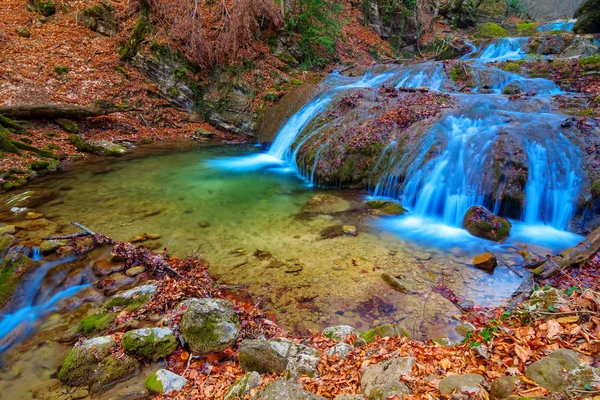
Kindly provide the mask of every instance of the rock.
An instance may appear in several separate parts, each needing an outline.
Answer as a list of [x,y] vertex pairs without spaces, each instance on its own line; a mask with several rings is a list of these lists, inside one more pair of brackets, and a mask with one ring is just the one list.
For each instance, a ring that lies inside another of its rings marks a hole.
[[252,399],[255,400],[325,400],[325,398],[303,390],[297,383],[281,379],[277,379],[256,393]]
[[414,282],[404,279],[400,277],[393,276],[386,273],[382,273],[382,277],[384,281],[394,289],[402,293],[408,294],[412,294],[416,293],[416,286]]
[[491,22],[485,23],[478,26],[472,32],[475,37],[482,38],[493,38],[508,37],[509,35],[507,31],[503,28],[497,24]]
[[97,260],[92,267],[94,274],[98,276],[106,276],[117,272],[121,272],[125,269],[125,265],[122,263],[114,263],[110,261],[105,259]]
[[325,228],[321,230],[320,234],[320,238],[323,239],[332,239],[338,237],[344,236],[344,232],[343,227],[342,225],[333,225]]
[[587,57],[592,56],[598,53],[598,46],[594,43],[593,39],[575,36],[573,39],[572,43],[560,54],[560,58],[564,58]]
[[28,220],[32,220],[39,219],[44,217],[44,215],[45,214],[41,213],[30,211],[29,213],[28,211],[25,217]]
[[357,394],[343,394],[335,397],[334,400],[366,400],[364,396]]
[[29,28],[25,26],[20,26],[16,28],[15,31],[20,37],[26,38],[30,38],[31,34],[31,32]]
[[243,340],[239,347],[238,358],[241,367],[247,371],[255,371],[261,373],[268,373],[273,372],[280,373],[287,369],[288,363],[291,359],[299,355],[306,355],[314,357],[318,357],[318,352],[310,347],[298,344],[287,339],[281,338],[282,339],[270,340],[259,339],[253,340],[249,339]]
[[463,220],[463,227],[469,231],[472,235],[489,240],[496,241],[500,241],[509,236],[511,228],[511,223],[505,219],[497,216],[483,207],[479,206],[473,206],[467,211]]
[[112,142],[105,140],[91,140],[87,141],[82,137],[76,134],[71,134],[69,137],[71,144],[75,146],[78,151],[91,153],[103,156],[118,156],[122,155],[126,153],[126,149],[123,147]]
[[472,260],[472,264],[475,268],[483,270],[492,274],[497,266],[497,260],[495,256],[490,252],[486,252],[477,256]]
[[141,233],[131,237],[128,241],[131,243],[136,243],[143,242],[149,239],[146,233]]
[[0,235],[10,234],[11,235],[17,232],[15,226],[11,225],[7,225],[0,228]]
[[548,35],[541,38],[541,42],[538,48],[537,53],[540,55],[557,55],[563,53],[571,43],[572,37],[570,34],[558,34],[554,35]]
[[165,357],[173,353],[177,347],[177,340],[172,330],[168,328],[143,328],[126,332],[122,338],[122,345],[125,350],[137,356],[153,360],[157,360],[160,358]]
[[465,322],[456,327],[455,330],[458,334],[466,338],[468,334],[474,332],[476,327],[471,324],[472,323]]
[[96,312],[87,316],[80,321],[77,327],[77,332],[85,336],[104,334],[111,328],[117,316],[117,313],[106,313],[103,309]]
[[300,272],[304,269],[304,265],[301,262],[297,261],[293,261],[289,263],[286,263],[285,267],[285,272],[288,273],[295,273]]
[[448,395],[455,391],[458,393],[466,392],[475,394],[482,393],[482,389],[480,385],[484,380],[483,376],[476,374],[465,374],[463,375],[451,375],[444,378],[439,382],[439,390],[442,395]]
[[92,393],[100,392],[113,386],[117,383],[125,380],[135,375],[139,372],[139,363],[133,358],[126,355],[118,359],[112,355],[111,349],[117,345],[110,336],[105,336],[86,340],[73,348],[63,363],[57,377],[64,383],[71,386],[80,386],[85,385],[90,387]]
[[342,198],[336,196],[326,195],[315,195],[302,207],[302,212],[307,213],[332,214],[343,212],[347,211],[351,209],[351,204],[346,200]]
[[574,32],[579,34],[592,33],[600,33],[600,0],[584,0],[576,11],[575,16],[577,20],[573,28]]
[[401,204],[392,201],[377,200],[373,200],[366,203],[371,209],[376,210],[377,214],[382,215],[388,215],[395,216],[402,215],[406,213],[406,209],[403,208]]
[[166,369],[159,369],[148,376],[145,382],[145,386],[150,392],[160,394],[167,394],[167,395],[180,390],[188,383],[188,380]]
[[585,240],[574,247],[562,251],[561,254],[544,263],[540,266],[542,278],[548,278],[566,266],[576,266],[585,264],[596,252],[600,251],[600,227],[587,236]]
[[237,337],[239,332],[239,320],[237,315],[233,310],[233,306],[228,301],[217,299],[190,299],[187,303],[187,309],[184,314],[181,323],[181,332],[184,339],[194,353],[202,354],[224,350],[232,344]]
[[18,286],[24,278],[25,274],[31,270],[36,264],[34,261],[13,248],[10,248],[6,255],[3,256],[0,260],[0,310],[8,302],[16,291]]
[[129,277],[133,277],[138,275],[142,273],[146,270],[144,266],[137,266],[128,269],[125,271],[125,275]]
[[11,246],[16,239],[13,236],[9,235],[3,235],[1,236],[0,237],[0,258],[6,249],[7,249]]
[[523,260],[523,267],[527,269],[535,269],[546,261],[547,261],[547,257],[543,257],[533,253],[533,252],[526,250],[518,250],[517,253],[522,256]]
[[402,397],[411,393],[408,387],[403,383],[399,381],[399,377],[410,374],[415,363],[414,357],[396,357],[367,367],[362,374],[361,385],[361,391],[371,400],[384,400],[390,397],[395,396]]
[[161,234],[151,233],[150,234],[146,234],[147,239],[152,240],[156,240],[161,238]]
[[324,336],[334,340],[337,342],[341,342],[345,340],[348,335],[354,335],[358,336],[359,332],[351,326],[347,325],[341,325],[324,328],[323,332]]
[[342,230],[345,235],[356,236],[357,234],[357,227],[352,225],[346,225],[342,227]]
[[505,376],[495,379],[491,384],[491,390],[490,394],[492,399],[503,399],[508,397],[512,394],[516,387],[517,377],[509,376]]
[[70,133],[78,133],[80,129],[78,125],[73,121],[65,118],[59,118],[55,119],[55,122],[67,132]]
[[56,198],[57,194],[55,191],[51,190],[30,190],[18,194],[12,197],[5,203],[4,207],[5,209],[18,208],[35,208],[40,206]]
[[336,355],[337,355],[339,359],[346,359],[348,356],[350,352],[354,350],[354,347],[346,343],[340,342],[342,343],[338,343],[334,346],[327,350],[327,354],[330,358]]
[[119,32],[119,20],[115,15],[113,6],[105,2],[101,2],[93,6],[85,8],[77,14],[77,20],[86,27],[91,30],[107,36],[113,36]]
[[297,354],[297,355],[289,359],[286,369],[286,377],[289,379],[295,379],[303,375],[309,376],[310,378],[314,378],[317,374],[317,366],[320,360],[320,359],[317,355],[303,354]]
[[512,82],[505,86],[503,90],[502,89],[502,94],[507,95],[514,95],[521,94],[525,92],[522,85],[520,81],[514,81],[516,82]]
[[39,13],[45,17],[51,16],[56,13],[56,8],[55,3],[51,0],[28,0],[27,5],[28,10]]
[[53,240],[45,240],[40,244],[39,249],[41,254],[43,255],[47,255],[51,254],[55,252],[62,246],[63,246],[63,243]]
[[250,390],[255,387],[259,386],[262,382],[262,379],[259,373],[252,371],[254,372],[248,372],[233,384],[226,395],[225,400],[243,399]]
[[95,286],[99,289],[103,291],[107,295],[112,295],[120,289],[135,282],[134,278],[128,277],[121,273],[115,273],[108,276],[102,278],[96,282]]
[[158,286],[155,284],[147,284],[145,285],[139,286],[113,295],[113,298],[122,299],[133,299],[144,296],[150,296],[157,292]]
[[564,349],[558,349],[549,355],[530,365],[526,370],[526,376],[539,385],[553,392],[563,393],[571,386],[571,381],[565,371],[570,372],[578,368],[580,364],[578,354],[572,350]]
[[368,331],[362,334],[361,337],[363,339],[368,343],[374,342],[378,336],[381,337],[410,337],[410,334],[403,328],[396,325],[390,324],[384,324]]
[[207,228],[211,226],[209,225],[211,225],[209,221],[200,221],[198,224],[199,227],[202,228]]

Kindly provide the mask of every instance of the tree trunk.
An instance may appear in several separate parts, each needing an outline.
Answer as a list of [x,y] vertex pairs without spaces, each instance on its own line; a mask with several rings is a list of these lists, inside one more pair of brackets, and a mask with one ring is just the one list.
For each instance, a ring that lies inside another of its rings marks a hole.
[[38,105],[8,106],[0,107],[0,115],[12,118],[23,119],[52,119],[61,118],[76,119],[107,115],[112,113],[134,111],[137,109],[117,106],[110,104],[98,104],[87,106],[61,105]]

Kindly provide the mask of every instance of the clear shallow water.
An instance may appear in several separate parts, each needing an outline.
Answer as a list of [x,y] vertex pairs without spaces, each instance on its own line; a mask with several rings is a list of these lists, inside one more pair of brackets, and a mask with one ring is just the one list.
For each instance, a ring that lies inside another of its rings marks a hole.
[[[480,304],[498,304],[507,298],[521,281],[506,268],[500,266],[492,276],[468,266],[473,256],[493,245],[467,235],[461,228],[450,231],[437,230],[441,236],[458,238],[443,245],[396,234],[395,219],[370,216],[359,210],[364,204],[365,194],[351,191],[325,191],[312,189],[289,169],[276,167],[239,173],[225,172],[214,166],[231,155],[232,149],[215,148],[82,165],[77,170],[37,182],[38,187],[58,190],[59,196],[38,209],[50,219],[66,226],[73,220],[120,240],[126,240],[141,232],[161,234],[157,246],[168,248],[171,254],[185,256],[197,249],[208,262],[212,273],[228,284],[250,284],[249,291],[256,300],[265,299],[264,304],[276,313],[280,323],[289,329],[303,330],[341,323],[354,325],[362,329],[382,323],[395,322],[404,324],[420,338],[448,335],[456,322],[450,317],[458,311],[452,304],[430,290],[436,284],[447,285],[459,295]],[[345,197],[349,201],[351,210],[337,215],[306,215],[301,212],[303,205],[317,192]],[[381,279],[382,271],[402,276],[415,283],[416,293],[409,295],[393,291]],[[337,224],[352,224],[359,228],[359,236],[320,240],[321,229]],[[510,246],[494,247],[494,251],[507,262],[516,263],[521,259]],[[269,251],[281,266],[259,259],[253,255],[256,250]],[[238,159],[262,157],[241,148]],[[302,271],[290,273],[287,266],[302,267]],[[422,301],[423,295],[430,298],[424,311]],[[398,230],[411,233],[409,228],[398,225]]]

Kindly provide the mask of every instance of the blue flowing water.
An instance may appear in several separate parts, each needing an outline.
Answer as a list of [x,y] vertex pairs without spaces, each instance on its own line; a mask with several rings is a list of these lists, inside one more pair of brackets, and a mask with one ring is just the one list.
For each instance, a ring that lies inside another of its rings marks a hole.
[[525,59],[527,56],[523,46],[528,42],[529,38],[525,37],[517,37],[515,38],[505,38],[497,39],[491,43],[480,48],[476,48],[476,50],[462,57],[461,60],[475,60],[483,63]]
[[572,32],[576,20],[569,20],[567,21],[556,21],[542,25],[538,29],[538,31],[542,32],[559,31],[563,31]]

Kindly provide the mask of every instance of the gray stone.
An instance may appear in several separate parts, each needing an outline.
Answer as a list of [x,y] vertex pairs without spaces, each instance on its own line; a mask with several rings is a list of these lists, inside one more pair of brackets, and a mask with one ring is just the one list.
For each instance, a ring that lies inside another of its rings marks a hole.
[[327,355],[330,357],[337,355],[339,359],[345,359],[347,358],[349,353],[354,350],[354,347],[346,343],[339,343],[327,350]]
[[560,19],[562,18],[567,19],[573,18],[574,14],[582,0],[563,0],[559,1],[551,0],[522,0],[522,4],[524,8],[524,12],[528,17],[538,21],[550,21]]
[[492,382],[491,386],[491,390],[490,394],[492,399],[503,399],[509,397],[516,388],[517,377],[509,376],[505,376],[496,379]]
[[225,397],[225,400],[235,399],[240,398],[244,398],[247,393],[253,388],[258,386],[262,383],[262,379],[259,373],[253,371],[247,373],[233,384]]
[[361,379],[361,387],[362,393],[366,395],[369,400],[384,400],[389,397],[396,395],[400,397],[410,394],[410,391],[406,385],[399,381],[399,377],[410,374],[415,363],[414,357],[399,357],[387,360],[377,364],[372,365],[366,368]]
[[572,43],[561,53],[560,58],[588,57],[594,55],[598,53],[598,46],[594,43],[592,38],[579,37],[577,36],[573,38]]
[[183,316],[181,324],[181,332],[184,339],[194,353],[202,354],[224,350],[232,344],[237,337],[239,332],[239,319],[232,306],[228,301],[217,299],[190,299],[187,303],[187,309]]
[[84,9],[77,14],[77,20],[84,26],[91,30],[106,36],[113,36],[119,32],[119,21],[113,12],[114,8],[108,3],[101,2],[97,4]]
[[300,385],[293,382],[281,379],[278,379],[260,390],[252,399],[255,400],[325,400],[325,398],[303,390]]
[[483,376],[476,374],[465,374],[463,375],[451,375],[444,378],[439,382],[439,390],[442,395],[448,395],[455,391],[458,393],[468,392],[469,393],[481,393],[483,389],[479,386],[484,380]]
[[147,285],[138,286],[134,288],[126,290],[122,292],[114,294],[112,297],[116,298],[129,299],[133,299],[142,296],[150,296],[157,292],[158,286],[155,284],[145,284]]
[[160,369],[149,375],[145,382],[145,385],[148,390],[154,393],[165,394],[170,394],[174,392],[179,391],[188,383],[188,380],[166,369]]
[[341,325],[324,328],[323,332],[324,336],[334,340],[337,342],[341,342],[345,340],[348,335],[354,335],[358,336],[359,332],[351,326],[347,325]]
[[289,379],[294,379],[304,375],[314,378],[317,374],[317,366],[320,360],[317,356],[313,355],[303,354],[298,354],[289,359],[286,369],[286,377]]
[[126,332],[122,338],[122,347],[128,352],[141,357],[153,360],[157,360],[160,358],[165,357],[173,353],[177,347],[177,340],[172,330],[168,328],[142,328]]
[[335,397],[334,400],[365,400],[365,398],[363,395],[357,394],[343,394]]
[[316,350],[306,346],[298,344],[287,339],[281,338],[282,339],[270,340],[268,341],[263,339],[251,340],[244,340],[240,345],[238,355],[238,359],[242,368],[247,371],[256,371],[260,373],[279,372],[285,371],[290,360],[299,355],[306,355],[314,357],[318,357],[318,353]]
[[569,379],[565,374],[564,371],[570,372],[578,368],[580,364],[578,354],[572,350],[564,349],[559,349],[549,355],[539,360],[530,365],[526,370],[526,376],[541,386],[553,392],[563,393],[570,387],[571,383]]

